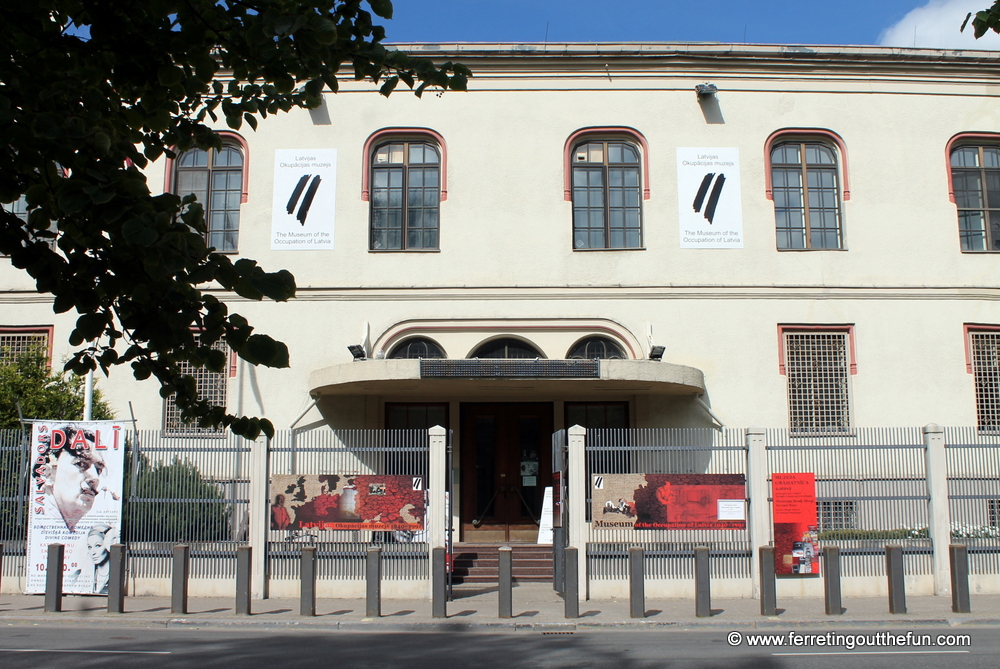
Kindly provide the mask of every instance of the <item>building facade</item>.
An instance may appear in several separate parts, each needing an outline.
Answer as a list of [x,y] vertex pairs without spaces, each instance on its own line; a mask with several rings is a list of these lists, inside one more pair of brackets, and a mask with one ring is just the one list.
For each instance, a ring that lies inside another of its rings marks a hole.
[[[463,62],[475,73],[467,93],[380,96],[371,86],[348,81],[317,110],[296,110],[266,121],[258,132],[224,132],[224,149],[159,160],[147,170],[150,188],[197,194],[206,205],[210,243],[221,251],[256,259],[268,270],[288,268],[297,276],[298,296],[288,303],[256,303],[219,292],[233,310],[290,347],[290,369],[256,369],[235,359],[227,374],[198,373],[202,390],[237,414],[267,415],[279,429],[449,428],[455,444],[455,528],[463,541],[534,541],[544,486],[550,485],[552,432],[578,424],[588,428],[767,426],[806,436],[847,434],[856,428],[938,424],[1000,427],[1000,111],[996,53],[879,48],[630,43],[626,44],[409,45],[417,55]],[[0,332],[4,352],[43,338],[56,364],[68,356],[73,317],[57,316],[26,275],[0,260]],[[187,427],[152,384],[134,382],[123,368],[98,385],[122,417],[130,401],[140,428],[213,439],[216,435]]]

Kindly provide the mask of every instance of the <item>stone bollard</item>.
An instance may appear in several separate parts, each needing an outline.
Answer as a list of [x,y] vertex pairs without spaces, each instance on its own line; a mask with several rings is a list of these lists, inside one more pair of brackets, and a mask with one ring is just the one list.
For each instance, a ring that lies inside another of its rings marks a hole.
[[366,554],[366,618],[376,618],[381,617],[381,547],[368,547]]
[[182,544],[173,546],[172,557],[171,613],[178,614],[186,614],[188,610],[188,585],[190,566],[190,546]]
[[762,616],[773,616],[777,615],[774,548],[769,546],[762,546],[759,551],[760,595],[761,593],[760,611]]
[[45,587],[44,612],[62,612],[63,569],[65,548],[63,544],[49,544],[47,554],[46,589]]
[[498,551],[499,578],[498,597],[498,617],[504,619],[512,618],[512,590],[513,586],[512,577],[512,548],[509,546],[503,546]]
[[630,547],[628,553],[630,588],[630,618],[646,618],[645,607],[644,582],[645,580],[644,571],[644,549],[640,547]]
[[907,613],[905,597],[904,562],[902,545],[886,546],[886,570],[888,582],[889,612],[893,614],[903,614]]
[[696,611],[696,617],[711,617],[711,611],[710,568],[710,555],[709,548],[705,546],[699,546],[694,549],[695,565]]
[[108,596],[107,609],[109,613],[124,613],[124,604],[126,588],[126,547],[121,544],[115,544],[111,546],[109,557],[109,569]]
[[318,564],[317,559],[317,548],[313,546],[303,547],[301,554],[300,573],[300,616],[316,616],[316,591]]

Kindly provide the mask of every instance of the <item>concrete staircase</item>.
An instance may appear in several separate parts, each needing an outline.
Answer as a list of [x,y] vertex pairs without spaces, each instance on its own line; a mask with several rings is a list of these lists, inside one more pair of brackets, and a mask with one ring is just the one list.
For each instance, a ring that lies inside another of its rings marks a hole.
[[[494,584],[498,582],[499,556],[499,544],[482,544],[456,543],[454,550],[453,584]],[[553,555],[552,546],[513,543],[509,544],[513,550],[512,559],[512,574],[514,582],[553,582]]]

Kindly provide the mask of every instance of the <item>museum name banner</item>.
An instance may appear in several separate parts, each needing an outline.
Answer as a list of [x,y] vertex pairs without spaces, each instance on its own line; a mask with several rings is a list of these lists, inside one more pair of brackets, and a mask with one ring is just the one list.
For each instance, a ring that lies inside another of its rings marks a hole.
[[625,529],[646,530],[669,529],[730,529],[737,530],[746,528],[746,499],[745,476],[741,474],[594,474],[592,480],[592,524],[594,529]]
[[39,594],[45,591],[48,545],[64,544],[63,592],[69,594],[107,594],[110,574],[110,547],[120,541],[125,450],[125,425],[116,421],[37,421],[32,423],[29,513],[26,558],[26,594]]
[[271,508],[270,513],[270,529],[275,530],[356,530],[417,532],[423,530],[426,511],[424,481],[422,476],[394,475],[322,474],[318,475],[284,475],[272,477],[270,483]]

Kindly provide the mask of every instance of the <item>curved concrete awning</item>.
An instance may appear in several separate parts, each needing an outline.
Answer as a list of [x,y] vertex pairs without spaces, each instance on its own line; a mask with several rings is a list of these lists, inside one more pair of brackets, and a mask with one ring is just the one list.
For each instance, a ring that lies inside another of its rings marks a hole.
[[400,396],[413,395],[422,398],[453,398],[457,395],[473,393],[477,395],[521,395],[566,394],[581,396],[612,393],[680,395],[699,395],[705,392],[704,374],[696,368],[650,360],[601,360],[599,366],[599,378],[537,378],[520,376],[512,378],[457,377],[441,378],[421,378],[420,360],[395,359],[391,360],[366,360],[335,365],[314,371],[309,378],[310,393],[314,398],[339,395],[385,395]]

